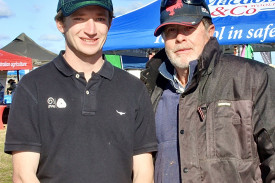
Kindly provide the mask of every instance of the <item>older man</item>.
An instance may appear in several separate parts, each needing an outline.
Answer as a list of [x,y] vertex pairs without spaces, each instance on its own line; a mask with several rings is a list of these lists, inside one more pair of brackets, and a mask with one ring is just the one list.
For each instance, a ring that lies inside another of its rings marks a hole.
[[156,114],[156,125],[158,144],[158,149],[155,166],[155,183],[162,183],[200,182],[209,183],[233,183],[271,182],[275,181],[275,130],[275,70],[270,66],[236,56],[223,54],[216,39],[213,35],[215,28],[213,24],[208,6],[203,0],[161,0],[161,15],[160,19],[161,25],[155,30],[155,36],[162,35],[166,48],[157,54],[147,63],[147,69],[142,73],[141,78],[146,84],[151,94],[151,98]]

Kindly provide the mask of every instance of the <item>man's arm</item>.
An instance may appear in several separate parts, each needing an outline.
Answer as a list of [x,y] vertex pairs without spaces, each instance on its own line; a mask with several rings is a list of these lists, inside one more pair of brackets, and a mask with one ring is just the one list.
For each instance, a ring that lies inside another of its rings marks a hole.
[[13,152],[12,158],[13,164],[13,182],[16,183],[39,183],[39,181],[36,176],[40,155],[39,153],[29,152]]
[[257,145],[258,153],[261,163],[261,170],[263,182],[268,183],[275,183],[275,122],[275,101],[274,103],[275,93],[274,91],[275,87],[275,70],[270,67],[266,67],[266,71],[261,73],[263,75],[259,78],[258,83],[254,84],[259,87],[258,88],[255,98],[254,105],[253,115],[252,119],[254,119],[255,123],[254,135]]
[[133,158],[133,183],[153,183],[154,181],[154,172],[153,159],[151,153],[145,153],[143,154],[135,155]]

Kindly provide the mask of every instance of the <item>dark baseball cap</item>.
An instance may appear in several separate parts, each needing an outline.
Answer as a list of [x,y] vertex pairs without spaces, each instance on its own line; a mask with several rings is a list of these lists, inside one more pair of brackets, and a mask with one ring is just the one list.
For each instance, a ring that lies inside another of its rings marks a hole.
[[95,5],[100,6],[106,9],[111,12],[113,12],[113,7],[112,0],[59,0],[57,8],[57,12],[61,10],[62,10],[62,12],[65,17],[70,15],[80,8],[91,5]]
[[155,36],[159,36],[162,32],[165,25],[174,24],[189,26],[193,26],[197,24],[201,21],[203,17],[206,17],[211,18],[211,16],[210,11],[208,6],[204,0],[162,0],[161,4],[160,13],[160,24],[156,29],[154,33]]

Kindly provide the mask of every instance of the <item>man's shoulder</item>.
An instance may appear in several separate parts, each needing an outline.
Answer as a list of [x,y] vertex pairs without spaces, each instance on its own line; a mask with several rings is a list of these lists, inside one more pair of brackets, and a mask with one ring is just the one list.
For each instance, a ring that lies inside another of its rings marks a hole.
[[[248,78],[256,80],[267,77],[274,78],[275,78],[275,69],[264,63],[254,60],[232,55],[223,55],[220,60],[218,65],[217,66],[217,71],[221,71],[224,75],[229,75],[233,77],[237,77],[240,79],[246,79]],[[240,73],[242,76],[244,77],[240,77]]]
[[53,75],[54,71],[54,65],[52,61],[44,65],[34,69],[28,73],[23,76],[20,82],[24,82],[41,81],[41,82],[43,81],[48,77]]
[[242,57],[228,54],[224,54],[221,59],[224,64],[227,64],[228,67],[244,67],[252,69],[267,69],[269,67],[268,65],[255,60]]
[[140,79],[135,76],[131,74],[125,70],[120,69],[115,67],[114,72],[114,78],[120,79],[121,82],[126,82],[126,83],[128,82],[141,83]]
[[120,91],[126,94],[127,93],[129,92],[135,94],[133,93],[137,94],[141,92],[146,91],[146,88],[143,82],[137,77],[131,74],[124,70],[118,69],[120,68],[115,68],[114,73],[114,75],[111,81],[112,84],[110,85],[114,88],[119,88]]

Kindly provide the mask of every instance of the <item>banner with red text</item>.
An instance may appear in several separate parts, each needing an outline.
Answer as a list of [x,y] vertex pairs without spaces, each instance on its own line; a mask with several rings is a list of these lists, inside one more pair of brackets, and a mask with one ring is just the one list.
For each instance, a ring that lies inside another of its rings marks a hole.
[[20,56],[6,52],[2,50],[0,50],[0,70],[21,70],[32,69],[32,59],[27,57]]

